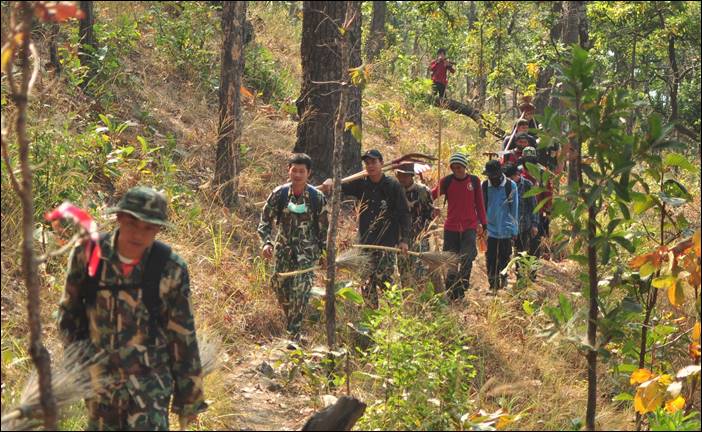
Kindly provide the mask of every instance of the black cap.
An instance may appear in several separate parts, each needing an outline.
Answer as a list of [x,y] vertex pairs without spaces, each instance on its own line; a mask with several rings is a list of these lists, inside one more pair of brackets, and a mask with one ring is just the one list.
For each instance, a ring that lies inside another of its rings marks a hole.
[[379,151],[375,149],[371,149],[371,150],[366,151],[361,158],[363,161],[367,158],[372,158],[376,159],[383,160],[383,156],[382,155]]
[[501,174],[502,173],[501,168],[501,166],[498,160],[491,160],[486,163],[485,168],[483,174],[490,176],[491,175]]

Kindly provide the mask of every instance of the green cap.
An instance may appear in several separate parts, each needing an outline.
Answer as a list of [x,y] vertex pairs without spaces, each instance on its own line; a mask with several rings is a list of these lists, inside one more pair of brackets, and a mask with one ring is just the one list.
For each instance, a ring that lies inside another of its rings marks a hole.
[[158,225],[167,225],[167,200],[163,193],[157,191],[151,188],[143,186],[130,188],[118,203],[116,207],[107,208],[107,214],[123,212],[131,215],[142,221]]

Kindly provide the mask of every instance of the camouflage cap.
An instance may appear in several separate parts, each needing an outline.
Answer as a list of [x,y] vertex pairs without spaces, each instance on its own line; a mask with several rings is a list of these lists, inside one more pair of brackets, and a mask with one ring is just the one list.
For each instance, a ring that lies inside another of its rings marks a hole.
[[145,222],[160,225],[167,225],[167,200],[163,193],[157,191],[151,188],[143,186],[137,186],[128,190],[116,206],[107,209],[107,214],[122,212],[129,214]]

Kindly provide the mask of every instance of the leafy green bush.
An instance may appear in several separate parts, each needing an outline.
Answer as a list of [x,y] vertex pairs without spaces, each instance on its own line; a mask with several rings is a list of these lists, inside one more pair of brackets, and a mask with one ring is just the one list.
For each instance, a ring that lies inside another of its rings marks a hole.
[[212,66],[218,63],[220,56],[218,47],[221,42],[218,36],[220,20],[215,13],[215,7],[209,2],[153,2],[150,11],[153,17],[152,24],[155,30],[155,45],[166,54],[167,60],[174,64],[178,73],[189,79],[198,79],[213,91],[217,87],[219,80],[219,68]]
[[246,47],[245,52],[244,78],[247,86],[252,87],[257,93],[261,93],[264,100],[269,101],[277,106],[281,102],[287,99],[296,97],[297,89],[295,80],[289,71],[277,63],[270,50],[258,44],[253,44]]
[[469,385],[475,373],[472,361],[476,356],[471,355],[458,325],[444,310],[440,295],[434,296],[420,306],[415,314],[409,312],[410,302],[403,298],[408,289],[399,289],[395,286],[385,291],[380,308],[369,316],[367,324],[374,344],[364,355],[365,359],[372,368],[372,374],[357,373],[371,378],[374,384],[384,389],[385,398],[370,404],[359,424],[360,429],[404,430],[408,429],[441,430],[463,428],[473,405],[469,395]]

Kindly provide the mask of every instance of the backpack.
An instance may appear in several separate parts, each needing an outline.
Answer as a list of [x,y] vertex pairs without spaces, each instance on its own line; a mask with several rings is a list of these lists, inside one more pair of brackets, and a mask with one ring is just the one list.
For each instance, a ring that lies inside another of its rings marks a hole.
[[[454,178],[453,173],[441,179],[439,193],[440,195],[443,190],[444,196],[444,202],[447,203],[447,194],[448,188]],[[473,187],[475,191],[480,188],[480,183],[478,177],[473,175],[468,175],[470,176]]]
[[[485,209],[487,210],[488,206],[488,184],[489,186],[488,180],[484,180],[482,184],[482,189]],[[507,200],[511,200],[512,188],[512,181],[508,178],[504,187]]]
[[[141,283],[142,295],[142,300],[149,313],[149,322],[152,332],[152,336],[155,335],[154,331],[157,327],[166,328],[166,321],[160,312],[162,301],[160,297],[159,285],[164,268],[170,257],[171,253],[171,247],[159,241],[154,241],[145,266],[143,278]],[[115,296],[117,291],[131,288],[139,285],[133,284],[128,284],[110,287],[100,285],[100,279],[104,263],[101,259],[94,277],[88,277],[87,282],[82,285],[80,295],[85,305],[95,305],[98,290],[111,290]],[[102,243],[109,235],[104,233],[99,236]]]

